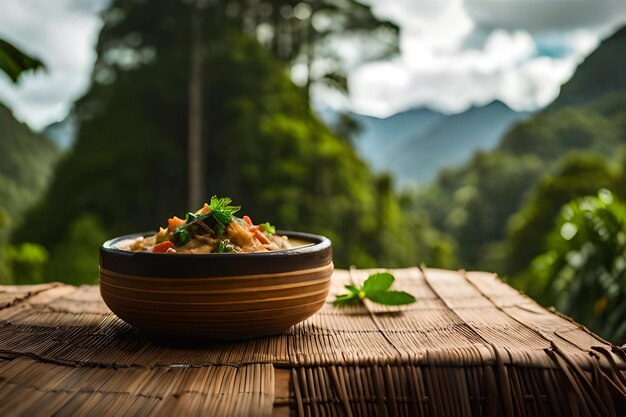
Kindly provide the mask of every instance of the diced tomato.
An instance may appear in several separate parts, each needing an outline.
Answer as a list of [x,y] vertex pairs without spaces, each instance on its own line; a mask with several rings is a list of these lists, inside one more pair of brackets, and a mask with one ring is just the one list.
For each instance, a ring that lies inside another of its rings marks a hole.
[[269,243],[268,239],[264,236],[262,232],[261,233],[258,229],[256,230],[255,231],[255,237],[263,244],[267,244]]
[[174,247],[174,244],[170,241],[164,241],[154,246],[152,250],[153,253],[165,253],[170,249]]
[[253,224],[253,223],[250,217],[246,215],[245,216],[244,214],[243,219],[248,225],[252,226]]
[[174,217],[168,219],[168,231],[172,232],[178,227],[186,223],[186,221],[177,217],[178,216],[174,216]]

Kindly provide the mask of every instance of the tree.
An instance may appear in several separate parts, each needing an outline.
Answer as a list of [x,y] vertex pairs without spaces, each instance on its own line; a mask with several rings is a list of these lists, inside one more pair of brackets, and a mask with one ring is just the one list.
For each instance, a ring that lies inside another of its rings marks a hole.
[[613,189],[618,186],[622,180],[622,173],[618,165],[611,165],[602,155],[583,153],[574,153],[566,156],[560,164],[555,173],[544,176],[534,188],[522,207],[509,221],[503,273],[512,276],[527,268],[533,258],[545,249],[545,238],[547,231],[552,229],[563,205],[574,198],[595,193],[601,188],[609,188]]
[[[303,90],[308,100],[312,84],[319,83],[344,92],[348,88],[346,69],[358,62],[346,62],[338,51],[340,44],[353,50],[359,50],[359,62],[387,58],[398,51],[398,27],[393,23],[379,19],[372,14],[371,7],[360,1],[352,0],[259,0],[251,2],[242,0],[232,3],[225,12],[234,17],[244,32],[255,37],[272,52],[275,57],[295,68],[304,68]],[[350,42],[348,47],[345,43],[347,38]]]
[[570,151],[592,149],[605,153],[610,153],[618,146],[624,144],[623,138],[620,142],[620,131],[610,118],[585,108],[564,107],[544,114],[540,114],[515,126],[513,130],[503,138],[499,146],[500,150],[519,155],[533,154],[547,161],[553,161]]
[[[210,127],[210,138],[202,130],[204,199],[214,195],[229,196],[256,221],[270,221],[281,228],[324,234],[332,238],[336,265],[376,266],[383,259],[387,266],[416,264],[424,256],[413,242],[420,237],[403,216],[403,209],[390,187],[379,180],[357,156],[349,144],[339,139],[316,118],[302,93],[286,75],[285,65],[277,60],[254,39],[239,32],[236,19],[230,18],[217,2],[199,10],[203,24],[202,43],[205,55],[202,77],[202,124]],[[190,6],[177,1],[151,3],[115,1],[107,13],[97,48],[99,57],[94,70],[94,82],[89,92],[75,106],[81,125],[79,135],[71,154],[60,164],[55,180],[46,197],[28,216],[29,227],[20,230],[17,239],[38,242],[55,251],[70,235],[70,225],[86,214],[94,215],[108,236],[155,229],[174,214],[182,215],[188,210],[186,176],[189,105],[190,43]],[[407,245],[376,244],[383,234]]]
[[[86,284],[98,284],[98,265],[99,253],[97,249],[107,237],[99,220],[94,216],[85,213],[73,221],[70,225],[65,236],[61,237],[56,244],[52,246],[49,264],[43,262],[45,269],[45,279],[49,281],[61,281],[75,285]],[[26,283],[23,279],[20,283]]]
[[188,207],[198,207],[202,204],[203,184],[203,155],[202,151],[203,123],[202,119],[203,103],[203,64],[206,51],[203,44],[201,7],[203,3],[199,0],[190,7],[190,39],[189,108],[189,119],[187,152],[188,168]]
[[603,189],[595,196],[588,196],[576,199],[565,205],[560,212],[557,223],[550,233],[546,251],[533,261],[529,272],[535,277],[530,288],[531,294],[547,305],[555,305],[557,309],[592,328],[601,335],[620,344],[626,342],[626,306],[623,302],[626,298],[626,206],[617,200],[610,191]]
[[441,171],[436,184],[421,191],[415,198],[416,211],[427,215],[436,229],[451,237],[457,246],[460,265],[465,268],[481,268],[485,259],[491,262],[494,245],[505,239],[505,226],[509,216],[517,210],[530,186],[543,173],[544,167],[540,159],[532,155],[519,157],[503,152],[477,153],[465,167]]

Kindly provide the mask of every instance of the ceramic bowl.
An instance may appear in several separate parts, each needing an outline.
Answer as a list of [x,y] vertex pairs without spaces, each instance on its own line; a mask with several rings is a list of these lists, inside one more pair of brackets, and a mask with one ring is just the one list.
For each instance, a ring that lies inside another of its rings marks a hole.
[[105,242],[100,250],[100,289],[103,300],[118,317],[152,336],[170,338],[216,340],[238,340],[281,333],[317,312],[325,303],[333,270],[331,241],[324,237],[305,233],[279,231],[277,232],[305,245],[286,250],[259,253],[189,254],[158,254],[143,252],[132,252],[116,249],[116,244],[123,240],[152,235],[153,232],[123,236]]

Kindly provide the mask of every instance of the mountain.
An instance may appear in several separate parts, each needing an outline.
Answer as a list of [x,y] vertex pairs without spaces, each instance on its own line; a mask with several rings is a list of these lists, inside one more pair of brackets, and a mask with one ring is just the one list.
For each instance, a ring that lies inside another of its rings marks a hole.
[[19,223],[25,210],[33,204],[41,195],[46,188],[53,174],[54,165],[58,158],[59,152],[57,146],[45,136],[35,133],[26,125],[17,121],[6,107],[0,105],[0,159],[0,240],[6,238],[7,226],[6,217],[8,217],[8,229]]
[[493,270],[513,278],[527,269],[534,258],[546,250],[546,232],[552,228],[562,206],[575,197],[597,194],[599,188],[609,188],[620,198],[626,195],[626,174],[622,184],[620,172],[626,159],[626,78],[624,74],[626,59],[621,52],[626,50],[626,30],[622,29],[604,41],[577,69],[571,80],[564,85],[560,95],[553,104],[514,124],[491,150],[479,153],[461,165],[441,172],[431,186],[421,192],[416,199],[419,210],[429,218],[436,229],[451,237],[458,248],[459,267]]
[[460,114],[447,115],[426,109],[416,109],[394,115],[383,119],[357,114],[350,115],[361,125],[361,130],[357,135],[355,143],[358,152],[376,171],[388,171],[395,175],[398,185],[403,186],[425,183],[433,179],[442,167],[459,164],[467,160],[478,150],[489,150],[495,147],[502,135],[516,122],[524,118],[529,114],[512,110],[502,102],[495,101],[483,107],[474,107]]
[[626,55],[625,51],[626,43],[626,26],[603,41],[599,47],[593,52],[580,64],[572,78],[562,86],[559,97],[548,109],[565,106],[585,104],[618,91],[626,90]]

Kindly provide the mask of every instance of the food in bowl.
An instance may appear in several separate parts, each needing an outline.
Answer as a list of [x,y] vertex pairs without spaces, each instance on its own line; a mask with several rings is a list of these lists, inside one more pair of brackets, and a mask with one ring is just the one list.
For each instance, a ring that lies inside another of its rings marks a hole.
[[208,203],[204,203],[203,207],[194,212],[188,212],[183,220],[175,215],[167,220],[167,227],[161,227],[156,234],[146,237],[140,237],[120,242],[117,247],[124,250],[144,252],[182,254],[201,254],[235,252],[240,253],[266,252],[293,248],[287,236],[276,235],[275,228],[268,222],[255,225],[249,216],[236,217],[235,213],[239,212],[241,206],[231,206],[232,201],[229,197],[218,198],[214,195]]
[[124,242],[133,241],[143,237],[145,241],[156,233],[152,231],[119,237],[105,242],[100,249],[100,289],[103,300],[118,317],[155,339],[232,341],[277,334],[306,319],[319,310],[326,302],[333,270],[331,241],[325,237],[295,231],[277,231],[276,235],[287,236],[291,249],[241,253],[166,254],[143,251],[123,250]]

